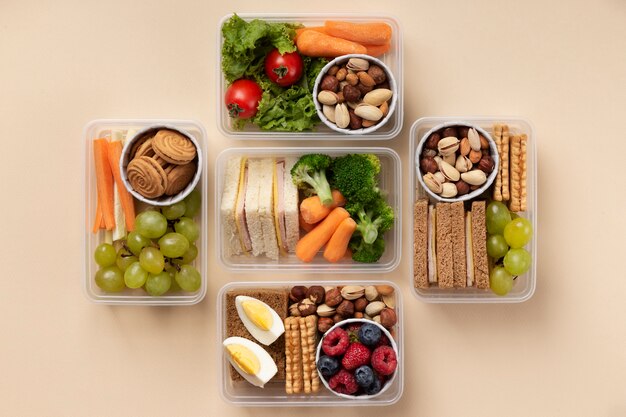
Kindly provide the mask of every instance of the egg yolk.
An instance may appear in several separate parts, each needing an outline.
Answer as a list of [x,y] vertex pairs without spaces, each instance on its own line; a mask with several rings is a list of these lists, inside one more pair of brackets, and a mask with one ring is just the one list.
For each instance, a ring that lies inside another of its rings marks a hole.
[[273,323],[273,319],[272,315],[267,307],[262,303],[258,301],[254,300],[247,300],[242,302],[242,307],[247,317],[258,327],[263,330],[268,330],[272,327]]
[[236,344],[232,344],[225,347],[234,362],[246,373],[251,375],[255,375],[259,372],[260,368],[260,364],[259,360],[250,349],[242,345]]

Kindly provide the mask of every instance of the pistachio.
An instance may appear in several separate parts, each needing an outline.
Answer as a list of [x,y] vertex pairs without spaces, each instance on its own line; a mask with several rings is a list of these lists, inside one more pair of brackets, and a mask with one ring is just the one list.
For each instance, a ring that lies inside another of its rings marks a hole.
[[467,171],[471,170],[473,164],[472,163],[467,156],[459,155],[457,159],[455,164],[455,168],[461,173],[467,172]]
[[373,317],[379,314],[385,307],[385,303],[381,301],[374,301],[367,305],[365,309],[365,314],[369,315],[369,316]]
[[439,156],[438,155],[434,157],[434,159],[438,166],[439,170],[441,170],[441,162],[444,160]]
[[342,297],[347,300],[355,300],[363,296],[365,292],[365,288],[362,286],[346,286],[342,288],[341,293]]
[[454,167],[447,162],[446,161],[442,161],[441,166],[441,171],[445,178],[450,181],[458,181],[460,177],[460,172]]
[[468,138],[471,149],[476,151],[480,151],[481,147],[480,138],[477,131],[473,128],[471,128],[468,132]]
[[447,182],[443,184],[442,191],[440,195],[445,198],[452,198],[456,196],[458,191],[457,192],[457,188],[454,183]]
[[377,107],[381,105],[392,97],[392,91],[388,89],[381,88],[370,91],[363,98],[363,102]]
[[485,183],[487,179],[485,172],[480,170],[476,169],[465,173],[461,174],[461,177],[467,184],[479,186]]
[[452,166],[454,166],[456,162],[456,154],[454,153],[451,154],[443,156],[443,160]]
[[446,182],[445,176],[439,171],[435,173],[434,176],[439,182],[443,184],[445,182]]
[[319,102],[324,105],[333,105],[337,103],[338,99],[337,94],[336,95],[333,91],[327,90],[323,90],[319,92],[318,97],[317,97]]
[[325,105],[322,106],[323,113],[331,122],[335,123],[335,106]]
[[364,291],[366,299],[369,301],[373,301],[377,299],[379,295],[379,294],[377,290],[374,286],[367,286]]
[[366,120],[374,121],[375,122],[381,119],[383,115],[382,111],[378,108],[372,105],[363,103],[359,105],[355,108],[355,113],[360,117]]
[[375,323],[381,324],[381,319],[380,315],[379,315],[372,317],[372,321],[377,322]]
[[355,71],[366,71],[368,70],[370,65],[368,61],[364,59],[360,58],[350,58],[346,66],[347,69]]
[[441,194],[443,190],[443,182],[438,180],[433,173],[428,173],[423,176],[423,180],[428,189],[437,194]]
[[395,308],[395,297],[392,295],[383,295],[383,297],[382,298],[385,305],[390,308]]
[[359,104],[360,106],[361,102],[356,102],[346,101],[347,106],[354,110]]
[[336,309],[335,307],[331,307],[326,304],[322,304],[317,307],[317,311],[316,312],[318,316],[323,317],[331,317],[336,313]]
[[346,105],[342,103],[335,106],[335,122],[338,128],[345,128],[349,125],[350,119],[349,113]]
[[459,140],[455,137],[449,136],[445,137],[438,142],[438,149],[441,155],[447,155],[454,154],[459,148]]

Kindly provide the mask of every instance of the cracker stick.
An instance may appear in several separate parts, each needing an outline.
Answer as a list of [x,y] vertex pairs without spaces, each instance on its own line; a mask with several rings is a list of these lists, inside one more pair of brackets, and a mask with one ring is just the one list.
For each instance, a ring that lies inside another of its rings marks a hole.
[[511,139],[510,154],[511,157],[510,162],[510,183],[511,197],[509,205],[509,209],[514,212],[520,211],[521,191],[521,162],[520,158],[521,150],[521,135],[513,135]]
[[521,186],[520,207],[520,211],[527,211],[527,135],[522,133],[521,138]]
[[286,376],[285,389],[287,394],[293,394],[293,364],[294,360],[292,347],[290,342],[291,332],[292,317],[287,317],[284,319],[285,333],[285,351],[286,357],[285,368]]
[[309,356],[308,358],[311,368],[311,373],[310,377],[311,381],[311,392],[314,393],[319,391],[320,387],[320,382],[319,377],[315,363],[315,353],[317,341],[317,322],[318,320],[316,315],[306,316],[305,320],[307,336],[307,340]]
[[493,199],[497,201],[502,201],[502,124],[494,124],[494,140],[496,144],[498,155],[500,159],[500,164],[495,181],[495,184],[493,192]]
[[502,200],[507,201],[510,199],[509,176],[509,129],[508,125],[503,125],[502,148],[502,158],[501,162],[502,184]]
[[304,389],[304,393],[311,393],[311,363],[309,360],[309,348],[307,334],[306,318],[301,316],[298,320],[300,332],[300,341],[301,347],[302,365],[303,375]]
[[291,344],[293,361],[292,366],[292,379],[293,393],[297,394],[302,392],[303,383],[302,374],[302,359],[300,334],[298,318],[293,317],[290,327],[291,328],[289,342]]

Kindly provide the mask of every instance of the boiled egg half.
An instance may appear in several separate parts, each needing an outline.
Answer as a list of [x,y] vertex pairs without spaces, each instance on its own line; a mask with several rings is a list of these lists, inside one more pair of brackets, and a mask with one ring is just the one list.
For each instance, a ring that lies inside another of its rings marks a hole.
[[223,344],[226,355],[229,361],[236,370],[250,383],[258,387],[263,387],[277,372],[277,366],[269,354],[259,345],[247,339],[239,337],[231,337],[224,340]]
[[241,320],[251,335],[259,342],[267,346],[271,345],[280,336],[285,332],[283,321],[274,310],[265,303],[255,298],[247,296],[237,296],[235,299],[236,309]]

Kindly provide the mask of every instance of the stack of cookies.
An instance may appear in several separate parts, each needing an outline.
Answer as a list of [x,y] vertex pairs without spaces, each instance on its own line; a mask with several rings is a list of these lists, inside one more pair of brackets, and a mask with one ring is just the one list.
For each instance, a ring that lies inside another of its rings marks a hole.
[[527,134],[513,135],[510,134],[508,125],[494,124],[494,140],[496,144],[501,161],[493,192],[493,200],[499,201],[508,202],[509,210],[515,212],[526,211],[527,207],[527,192],[526,187],[527,165],[527,154],[526,150],[527,142]]
[[126,169],[128,179],[133,190],[148,199],[152,199],[164,196],[173,196],[182,191],[193,179],[198,168],[197,161],[197,150],[193,142],[187,137],[176,131],[165,129],[160,129],[154,135],[148,134],[135,141],[130,150],[128,165]]

